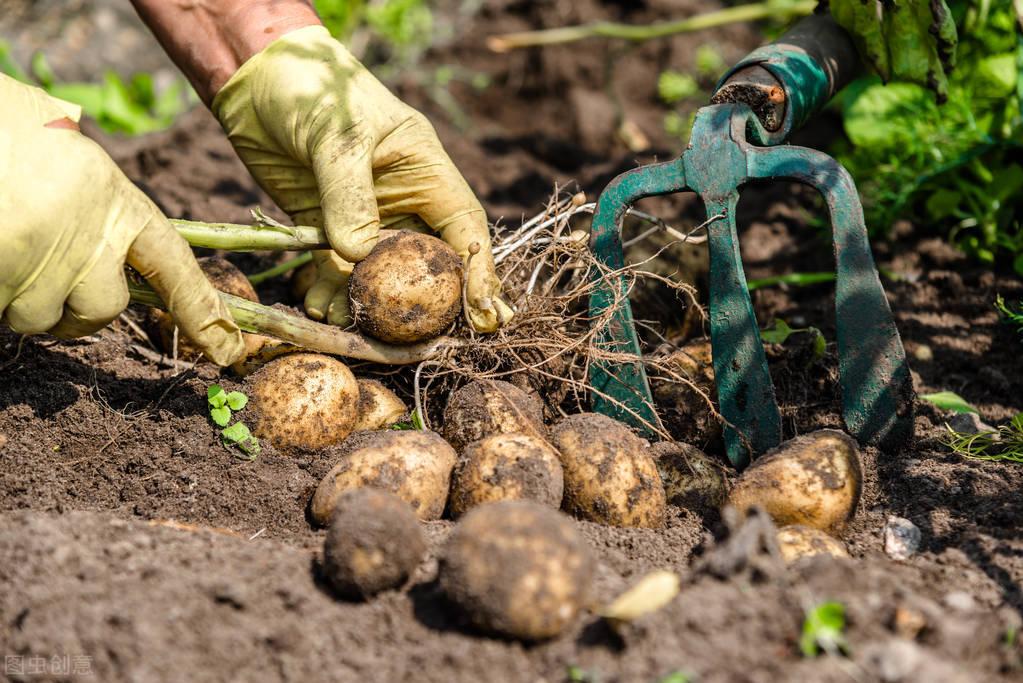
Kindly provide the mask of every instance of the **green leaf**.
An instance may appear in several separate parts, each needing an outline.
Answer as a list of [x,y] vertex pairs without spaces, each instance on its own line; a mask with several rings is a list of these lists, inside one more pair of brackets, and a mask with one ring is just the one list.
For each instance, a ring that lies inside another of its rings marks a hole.
[[660,679],[659,683],[690,683],[690,677],[683,672],[675,671]]
[[217,384],[213,384],[208,387],[207,392],[208,402],[210,406],[217,408],[223,407],[227,403],[228,399],[227,394],[221,386]]
[[237,422],[221,431],[221,435],[224,440],[231,443],[239,443],[252,437],[250,430],[243,422]]
[[1012,94],[1017,86],[1018,73],[1015,53],[1009,53],[989,56],[983,59],[976,65],[977,90],[985,96],[996,98],[1006,97]]
[[844,120],[845,133],[853,143],[860,146],[891,146],[901,139],[911,136],[918,124],[938,115],[932,96],[924,87],[909,83],[891,83],[887,85],[876,83],[865,88],[847,104]]
[[675,71],[665,71],[658,77],[658,94],[665,103],[672,104],[695,95],[700,92],[699,83],[690,75]]
[[216,424],[222,427],[226,427],[230,421],[231,417],[231,410],[226,405],[221,407],[215,407],[210,409],[210,416]]
[[27,83],[31,82],[30,78],[13,58],[10,53],[10,46],[6,41],[0,40],[0,72],[19,81]]
[[56,77],[43,52],[39,51],[33,54],[30,66],[33,75],[43,88],[47,89],[55,83]]
[[702,78],[709,79],[715,79],[722,75],[727,68],[727,65],[718,49],[714,45],[705,43],[698,48],[695,57],[695,64],[697,72]]
[[968,403],[963,398],[951,391],[943,391],[935,393],[920,395],[919,398],[929,402],[941,409],[951,411],[958,413],[979,413],[979,411]]
[[811,327],[806,330],[814,336],[813,346],[815,359],[819,359],[823,358],[826,352],[826,340],[822,332],[817,327]]
[[248,404],[248,397],[244,394],[238,391],[232,391],[226,395],[226,401],[231,410],[236,411],[242,410]]
[[807,613],[803,623],[802,635],[800,639],[800,649],[804,656],[808,658],[816,657],[821,649],[830,652],[840,649],[845,649],[846,644],[843,632],[845,627],[845,606],[837,602],[826,602],[818,605]]
[[102,117],[103,107],[103,89],[101,85],[85,83],[55,83],[46,91],[52,96],[81,106],[84,114],[89,117],[98,120]]
[[766,329],[761,331],[761,336],[762,340],[769,343],[783,344],[794,331],[783,319],[775,319],[771,328]]

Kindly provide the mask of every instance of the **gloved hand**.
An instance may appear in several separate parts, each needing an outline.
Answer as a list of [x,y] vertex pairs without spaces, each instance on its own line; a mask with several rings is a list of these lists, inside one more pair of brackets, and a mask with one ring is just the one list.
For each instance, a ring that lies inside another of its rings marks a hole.
[[152,202],[126,178],[104,151],[77,130],[79,107],[54,98],[41,91],[0,74],[0,246],[0,320],[19,333],[49,333],[62,337],[88,336],[114,319],[130,302],[123,266],[126,262],[138,270],[159,293],[185,334],[197,342],[212,361],[227,366],[243,353],[241,333],[196,262],[189,247]]
[[406,216],[418,215],[466,260],[470,243],[479,242],[480,253],[473,257],[467,277],[467,307],[472,326],[479,331],[493,331],[512,317],[512,310],[499,298],[500,286],[494,267],[490,238],[484,210],[443,149],[434,130],[424,116],[395,97],[321,26],[307,26],[282,36],[244,63],[213,99],[212,108],[240,156],[259,184],[296,223],[324,227],[335,253],[317,253],[319,279],[306,296],[306,310],[312,317],[340,325],[348,322],[347,282],[353,263],[365,258],[377,241],[381,224],[390,224]]

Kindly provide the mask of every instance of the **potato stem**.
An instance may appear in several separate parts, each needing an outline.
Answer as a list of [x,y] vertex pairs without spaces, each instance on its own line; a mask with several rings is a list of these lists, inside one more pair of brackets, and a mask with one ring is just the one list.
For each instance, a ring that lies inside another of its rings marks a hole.
[[[460,346],[463,342],[447,337],[442,337],[422,343],[400,346],[390,345],[330,326],[323,324],[274,308],[221,292],[220,296],[237,324],[244,331],[273,337],[316,352],[389,365],[404,365],[413,364],[433,358],[446,349]],[[148,285],[129,280],[129,290],[132,302],[158,308],[165,308],[163,301]]]

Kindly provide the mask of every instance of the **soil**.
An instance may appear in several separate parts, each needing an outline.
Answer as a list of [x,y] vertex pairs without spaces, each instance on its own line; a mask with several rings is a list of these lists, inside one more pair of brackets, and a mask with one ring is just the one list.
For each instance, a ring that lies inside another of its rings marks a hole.
[[[1023,681],[1023,652],[1017,639],[1023,607],[1023,469],[1017,464],[964,460],[940,444],[948,414],[918,401],[915,442],[899,455],[863,450],[864,489],[859,511],[843,537],[853,559],[811,558],[784,570],[770,551],[770,530],[669,504],[664,529],[622,529],[575,521],[594,557],[593,602],[563,635],[531,646],[478,634],[445,600],[438,587],[436,557],[453,523],[427,521],[428,555],[406,586],[363,603],[338,600],[316,570],[325,532],[312,527],[305,511],[317,484],[335,463],[330,451],[281,453],[269,446],[252,462],[225,449],[207,415],[205,388],[215,380],[231,391],[241,382],[207,364],[184,367],[156,363],[138,334],[121,320],[98,335],[72,342],[0,332],[0,649],[6,657],[83,657],[96,681],[565,681],[574,666],[592,681],[656,681],[679,670],[697,681]],[[481,94],[456,83],[451,90],[473,126],[459,130],[411,73],[394,87],[435,121],[442,140],[493,218],[512,224],[538,210],[553,189],[574,182],[593,197],[614,174],[678,151],[660,125],[666,110],[654,99],[656,75],[662,68],[690,69],[700,42],[713,41],[730,63],[761,40],[753,29],[739,26],[627,49],[599,42],[498,56],[484,49],[487,34],[602,19],[649,21],[714,7],[709,0],[584,1],[539,3],[492,0],[458,25],[461,39],[426,55],[426,67],[460,63],[489,74],[492,85]],[[993,297],[1023,298],[1023,284],[1005,273],[979,268],[921,226],[902,225],[892,240],[875,246],[888,295],[909,354],[917,392],[955,390],[996,425],[1023,409],[1021,341],[992,308]],[[126,141],[93,133],[133,179],[172,217],[246,222],[250,208],[272,206],[254,185],[209,114],[197,109],[166,132]],[[758,289],[754,303],[762,324],[781,316],[793,327],[816,326],[831,343],[822,362],[774,348],[770,355],[788,436],[841,425],[834,347],[833,291],[824,286]],[[831,258],[826,236],[806,222],[820,208],[804,189],[778,185],[748,190],[740,206],[741,243],[749,277],[827,269]],[[682,573],[682,593],[667,607],[627,627],[613,630],[593,610],[656,567]],[[847,608],[847,655],[803,658],[798,645],[804,611],[824,600],[837,600]],[[909,519],[923,532],[920,551],[903,562],[883,553],[883,528],[891,515]],[[617,134],[619,113],[603,85],[606,61],[615,65],[610,91],[651,145],[644,153],[630,151]],[[699,222],[699,201],[674,198],[652,201],[646,208],[671,219]],[[263,301],[296,304],[280,281],[259,287]],[[4,671],[9,680],[76,680],[71,674],[20,675],[7,658]],[[826,118],[803,140],[820,145],[835,134]],[[248,272],[270,264],[270,256],[231,257]]]

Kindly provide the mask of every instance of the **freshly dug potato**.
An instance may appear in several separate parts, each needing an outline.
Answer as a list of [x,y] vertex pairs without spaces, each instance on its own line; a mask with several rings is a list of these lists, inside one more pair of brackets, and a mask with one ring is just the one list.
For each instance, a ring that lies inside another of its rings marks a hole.
[[351,276],[349,291],[353,319],[363,332],[383,341],[398,344],[409,344],[439,336],[453,323],[461,311],[462,261],[450,247],[438,238],[417,233],[400,232],[394,236],[381,240],[365,259],[356,264]]
[[457,457],[453,449],[436,433],[425,431],[397,431],[357,432],[341,446],[342,457],[321,481],[311,501],[310,512],[314,521],[322,526],[327,523],[339,497],[344,491],[365,487],[379,488],[393,493],[412,506],[420,520],[436,520],[443,514],[449,491],[451,476]]
[[820,430],[790,440],[757,459],[738,479],[727,501],[741,512],[754,505],[762,506],[778,526],[800,524],[837,534],[854,515],[860,497],[862,477],[856,442],[840,431]]
[[792,525],[779,528],[777,535],[777,543],[782,556],[786,564],[791,564],[801,558],[822,554],[826,554],[836,557],[848,558],[849,555],[843,543],[837,539],[818,529],[802,525]]
[[426,541],[418,520],[410,506],[395,495],[378,489],[363,488],[345,492],[339,498],[331,518],[324,545],[323,567],[325,578],[340,596],[353,599],[366,598],[382,591],[402,586],[426,554]]
[[[258,295],[244,273],[223,257],[216,256],[198,258],[198,263],[206,276],[216,289],[254,302],[259,302]],[[171,315],[163,311],[154,311],[155,322],[159,336],[161,347],[166,355],[172,355],[174,351],[174,334],[176,325]],[[177,343],[178,358],[187,361],[195,360],[202,355],[199,348],[179,331]],[[247,357],[259,349],[265,338],[260,335],[243,333]]]
[[[655,402],[666,426],[677,440],[706,447],[719,442],[722,432],[721,425],[707,401],[691,385],[680,383],[675,378],[674,382],[658,382],[654,384]],[[710,339],[698,339],[687,344],[666,359],[668,367],[706,394],[712,401],[716,401],[716,389]]]
[[647,443],[632,432],[622,423],[600,414],[584,413],[565,418],[552,429],[552,443],[560,453],[564,472],[564,490],[563,508],[578,517],[611,526],[656,528],[663,524],[665,509],[665,490]]
[[481,506],[470,511],[452,531],[440,555],[439,583],[444,593],[480,629],[503,636],[527,640],[538,640],[556,636],[572,622],[587,599],[591,583],[593,562],[585,542],[567,517],[542,505],[528,501],[502,501]]
[[545,438],[546,432],[543,422],[542,407],[538,401],[510,383],[496,380],[476,380],[460,388],[450,395],[444,414],[444,436],[459,453],[469,444],[495,434],[520,433]]
[[695,447],[679,442],[663,442],[653,445],[650,449],[656,463],[664,485],[667,502],[695,511],[702,511],[719,508],[724,502],[728,493],[728,483],[724,468]]
[[547,442],[535,436],[524,434],[496,434],[471,444],[464,449],[453,477],[449,506],[452,516],[459,517],[470,509],[485,503],[503,500],[531,500],[555,509],[560,507],[563,494],[563,473],[558,454]]
[[282,449],[318,449],[341,442],[353,431],[358,415],[359,390],[356,380],[345,364],[331,357],[307,353],[298,353],[283,356],[269,363],[246,379],[254,420],[252,430],[255,435]]
[[355,431],[374,430],[386,428],[401,420],[408,412],[407,408],[397,395],[378,381],[359,378],[357,382],[359,391],[358,416],[354,429]]

